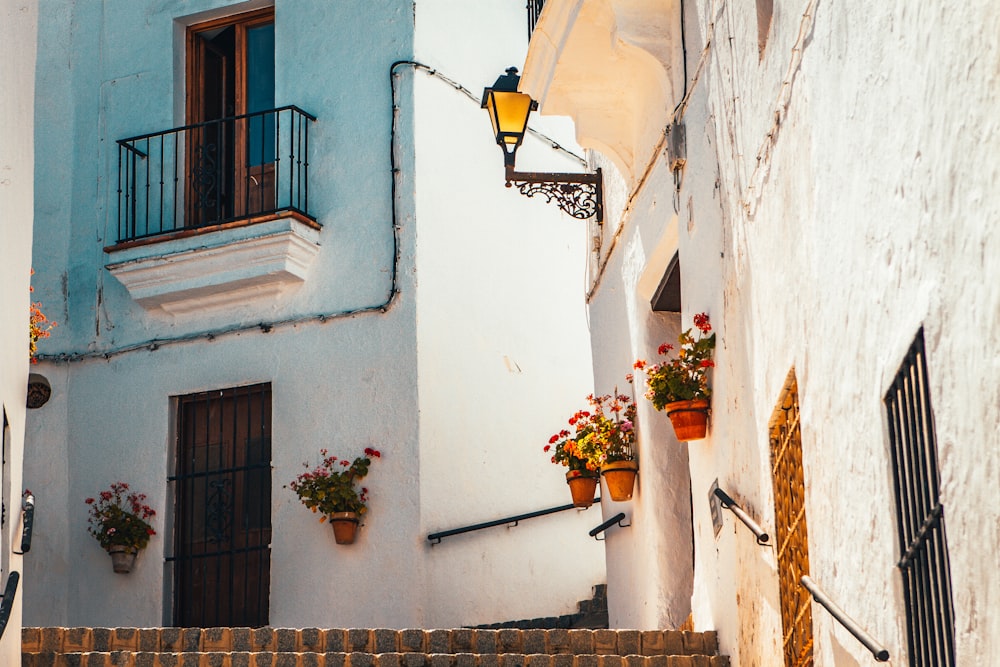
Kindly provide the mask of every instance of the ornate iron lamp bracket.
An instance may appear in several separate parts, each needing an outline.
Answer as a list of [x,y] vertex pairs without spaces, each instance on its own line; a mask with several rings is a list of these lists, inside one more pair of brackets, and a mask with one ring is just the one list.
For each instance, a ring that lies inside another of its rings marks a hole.
[[516,186],[521,194],[530,197],[540,194],[545,197],[546,202],[554,202],[566,213],[576,219],[586,219],[596,216],[597,222],[603,222],[602,172],[599,167],[595,173],[560,173],[522,172],[516,171],[509,163],[506,167],[506,187]]

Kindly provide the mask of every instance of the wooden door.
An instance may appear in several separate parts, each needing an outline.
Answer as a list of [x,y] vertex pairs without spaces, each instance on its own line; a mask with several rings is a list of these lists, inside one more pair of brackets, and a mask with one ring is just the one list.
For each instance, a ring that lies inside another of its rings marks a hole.
[[275,192],[276,120],[274,112],[275,67],[274,62],[274,20],[273,7],[192,26],[188,32],[187,120],[190,127],[186,138],[188,149],[187,171],[188,187],[187,226],[206,226],[276,210]]
[[189,88],[189,123],[195,126],[186,132],[188,184],[186,226],[198,227],[216,223],[233,216],[233,196],[234,184],[233,171],[235,143],[233,139],[234,126],[232,121],[222,121],[235,113],[235,29],[231,26],[217,33],[199,33],[192,36],[190,53],[191,65]]
[[268,611],[271,523],[270,437],[271,405],[270,385],[264,384],[185,396],[179,400],[177,473],[172,479],[176,496],[175,529],[175,552],[173,558],[175,591],[174,624],[181,627],[260,627],[268,624]]

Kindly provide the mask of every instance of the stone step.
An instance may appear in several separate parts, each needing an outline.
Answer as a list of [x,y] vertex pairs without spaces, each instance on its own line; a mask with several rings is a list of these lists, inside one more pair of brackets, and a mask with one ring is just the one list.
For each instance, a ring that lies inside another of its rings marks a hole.
[[406,629],[402,630],[380,629],[170,628],[24,628],[22,632],[22,649],[25,653],[56,654],[126,651],[133,652],[193,653],[206,652],[274,652],[388,654],[545,654],[643,656],[682,655],[714,655],[717,651],[717,633],[670,630],[641,631],[633,630],[577,630],[462,629],[440,630]]
[[106,652],[54,653],[23,653],[21,667],[729,667],[728,657],[695,655],[673,655],[641,656],[548,654],[479,654],[465,653],[443,654],[404,653],[272,652],[158,652],[111,651]]

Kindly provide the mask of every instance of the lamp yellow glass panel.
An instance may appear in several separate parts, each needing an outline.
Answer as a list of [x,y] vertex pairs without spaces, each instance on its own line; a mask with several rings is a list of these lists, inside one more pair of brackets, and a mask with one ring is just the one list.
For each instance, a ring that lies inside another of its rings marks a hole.
[[532,100],[529,95],[516,92],[505,92],[493,90],[489,94],[487,105],[493,128],[498,144],[518,145],[523,136],[531,109]]

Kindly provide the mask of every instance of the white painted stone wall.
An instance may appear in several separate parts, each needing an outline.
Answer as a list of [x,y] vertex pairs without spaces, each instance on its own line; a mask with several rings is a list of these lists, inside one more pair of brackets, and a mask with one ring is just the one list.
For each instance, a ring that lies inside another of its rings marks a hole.
[[[170,495],[165,479],[173,470],[173,396],[268,381],[273,391],[271,624],[275,626],[436,627],[570,613],[604,579],[603,550],[585,532],[601,520],[594,512],[571,512],[445,541],[431,549],[426,533],[568,502],[564,481],[541,451],[547,439],[591,389],[588,335],[582,295],[584,231],[538,201],[522,201],[504,188],[484,111],[438,79],[400,67],[397,123],[399,294],[384,308],[340,318],[336,313],[383,304],[390,296],[393,256],[389,155],[391,112],[389,67],[395,60],[421,59],[478,92],[524,52],[523,7],[502,3],[421,2],[416,9],[408,2],[331,3],[315,0],[276,3],[277,104],[296,104],[319,118],[311,131],[310,202],[322,229],[320,250],[303,284],[270,307],[225,309],[173,319],[143,309],[104,268],[115,222],[116,139],[182,125],[182,16],[257,6],[212,0],[99,4],[44,0],[39,71],[37,134],[39,161],[36,262],[49,267],[38,290],[62,325],[43,350],[51,358],[38,367],[53,384],[53,399],[29,419],[27,477],[49,509],[38,518],[37,557],[28,568],[37,583],[24,602],[28,624],[115,626],[169,624]],[[370,510],[357,544],[343,548],[284,485],[323,447],[346,458],[369,446],[383,450],[365,483],[371,490]],[[119,478],[148,494],[158,514],[155,536],[129,576],[113,575],[106,556],[86,532],[86,499]],[[578,554],[579,563],[568,569],[560,556],[566,548]],[[278,322],[267,334],[256,324]]]
[[[542,448],[584,402],[593,385],[586,307],[580,288],[585,270],[586,223],[570,218],[539,197],[529,199],[504,186],[502,155],[492,136],[487,112],[479,107],[482,91],[510,66],[521,66],[527,42],[523,5],[503,0],[478,2],[425,2],[417,5],[416,58],[470,89],[475,101],[438,78],[422,72],[414,74],[416,102],[417,342],[421,451],[420,508],[423,534],[570,503],[564,468],[552,465]],[[597,509],[566,512],[449,539],[427,551],[428,608],[436,610],[435,623],[449,625],[489,622],[505,607],[529,618],[575,613],[577,601],[592,597],[592,585],[605,582],[603,548],[587,532],[602,521]],[[569,171],[583,168],[573,158],[530,135],[517,153],[520,170]],[[565,129],[534,115],[532,124],[565,144],[573,144]],[[455,580],[475,583],[455,596]],[[513,590],[521,597],[516,606],[508,602]]]
[[[576,109],[577,139],[586,147],[605,151],[594,155],[595,165],[603,168],[606,205],[604,225],[590,224],[593,251],[588,257],[588,275],[579,289],[588,296],[594,364],[595,390],[601,394],[628,387],[625,378],[637,358],[651,359],[659,343],[677,338],[680,322],[676,315],[651,312],[649,302],[678,244],[678,224],[671,191],[660,186],[671,178],[659,159],[662,125],[676,74],[669,60],[670,46],[679,40],[668,19],[677,9],[665,2],[634,3],[561,1],[547,2],[526,60],[522,90],[540,99],[543,113],[551,103],[558,113]],[[631,527],[610,529],[604,544],[608,566],[608,602],[612,627],[650,629],[679,627],[689,616],[693,566],[687,449],[675,440],[666,417],[653,411],[640,385],[634,388],[639,410],[639,478],[635,495],[629,503],[602,502],[605,519],[624,511]],[[612,56],[594,60],[593,49],[611,48]],[[600,31],[614,31],[609,39]]]
[[[727,512],[719,538],[713,532],[707,493],[715,478],[771,533],[775,524],[766,426],[786,376],[794,366],[800,393],[811,576],[889,651],[894,665],[908,662],[888,435],[883,397],[919,327],[924,326],[951,565],[958,665],[986,664],[1000,652],[998,622],[992,613],[1000,593],[1000,578],[989,564],[1000,536],[996,512],[989,508],[1000,473],[1000,457],[994,445],[1000,417],[996,346],[1000,338],[1000,236],[995,228],[1000,198],[993,192],[998,167],[995,105],[998,11],[986,0],[947,7],[805,0],[777,3],[762,58],[754,3],[701,0],[686,3],[687,67],[691,93],[684,115],[689,146],[676,223],[683,271],[684,329],[695,312],[708,311],[719,333],[710,437],[686,446],[690,464],[695,562],[691,605],[697,629],[718,629],[723,650],[737,666],[782,664],[775,551],[763,547]],[[607,272],[590,307],[606,313],[608,335],[594,334],[595,371],[620,363],[621,347],[603,341],[639,339],[650,313],[628,310],[642,269]],[[813,605],[816,665],[871,665],[872,657],[818,605]],[[641,237],[644,228],[670,229],[670,218],[648,204],[633,208],[609,267],[654,254],[656,244]],[[639,201],[670,200],[673,180],[660,161]],[[608,550],[609,598],[614,602],[617,581],[636,568],[637,559]],[[639,605],[612,605],[612,625],[628,625]],[[674,472],[643,464],[643,487]],[[677,590],[661,587],[654,595],[663,605]],[[647,501],[645,493],[633,503],[636,515]],[[648,355],[658,341],[646,338]]]
[[0,309],[3,315],[0,319],[0,429],[4,426],[5,464],[0,492],[5,510],[5,518],[0,537],[0,586],[5,585],[12,571],[22,575],[7,626],[0,641],[0,664],[15,664],[19,661],[22,605],[26,581],[23,557],[13,552],[20,549],[21,525],[16,519],[20,516],[27,385],[29,370],[26,332],[28,323],[34,153],[32,144],[34,72],[36,42],[37,10],[33,3],[14,0],[1,0],[0,5],[0,87],[4,92],[0,96],[0,206]]

